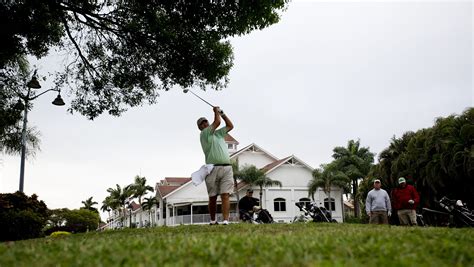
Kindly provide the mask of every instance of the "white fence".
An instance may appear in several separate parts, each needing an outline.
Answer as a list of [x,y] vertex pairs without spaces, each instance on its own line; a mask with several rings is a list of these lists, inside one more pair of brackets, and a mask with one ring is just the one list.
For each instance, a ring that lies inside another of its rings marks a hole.
[[[168,220],[169,225],[191,224],[208,224],[210,221],[210,215],[208,214],[195,214],[191,215],[184,215],[169,217]],[[232,222],[238,222],[239,220],[239,216],[237,213],[233,213],[231,212],[229,217],[229,221]],[[217,222],[223,221],[223,217],[221,213],[216,214],[216,216]]]

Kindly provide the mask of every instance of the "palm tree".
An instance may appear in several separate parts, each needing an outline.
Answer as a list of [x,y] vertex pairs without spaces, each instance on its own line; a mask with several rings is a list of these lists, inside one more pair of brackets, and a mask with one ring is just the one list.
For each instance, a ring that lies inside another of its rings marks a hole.
[[350,178],[342,171],[338,170],[334,162],[333,163],[322,165],[320,169],[315,169],[312,174],[313,178],[308,185],[308,195],[312,197],[314,202],[314,194],[318,188],[322,188],[328,198],[329,202],[329,210],[332,215],[331,200],[331,188],[334,186],[341,187],[345,191],[349,189],[348,186],[350,182]]
[[144,177],[140,177],[138,174],[136,177],[135,175],[135,180],[133,184],[130,185],[132,192],[133,190],[133,195],[131,195],[135,198],[138,198],[138,201],[141,206],[142,203],[141,198],[145,195],[146,195],[148,191],[153,192],[154,192],[154,188],[152,186],[146,185],[146,178]]
[[[23,95],[27,94],[25,83],[29,78],[31,74],[28,59],[23,56],[17,56],[2,70],[6,71],[2,76],[2,89],[0,93],[0,152],[12,155],[20,154],[22,146],[22,129],[20,121],[22,120],[25,106],[24,102],[18,100],[18,94]],[[40,151],[40,132],[34,127],[27,127],[26,132],[26,155],[35,157],[35,151]],[[29,111],[32,107],[31,102],[28,106]],[[9,90],[12,88],[17,88],[14,90]],[[5,75],[8,73],[13,75]]]
[[[142,204],[142,198],[148,191],[153,192],[154,190],[152,186],[146,185],[146,179],[145,177],[141,177],[137,175],[136,174],[134,183],[130,185],[130,187],[133,192],[132,196],[135,198],[138,198],[138,201],[141,207]],[[142,220],[141,214],[140,212],[140,224]]]
[[102,205],[100,209],[102,210],[100,211],[107,212],[108,214],[109,219],[110,217],[110,211],[117,208],[117,205],[114,205],[113,201],[110,196],[108,196],[103,200]]
[[[21,129],[15,125],[6,129],[4,133],[0,137],[0,152],[11,155],[19,154],[21,151],[21,143],[22,135]],[[28,127],[26,131],[26,155],[33,157],[36,155],[36,151],[40,151],[40,139],[41,133],[34,127]]]
[[240,172],[239,177],[240,179],[251,186],[254,185],[259,186],[260,189],[259,196],[260,205],[262,206],[262,200],[263,188],[266,187],[273,186],[277,186],[282,187],[281,181],[273,180],[271,178],[267,177],[264,171],[259,169],[255,166],[253,165],[249,165],[251,166],[247,166]]
[[369,173],[371,167],[374,160],[374,154],[369,151],[369,148],[364,147],[360,147],[360,141],[349,140],[347,146],[348,147],[338,147],[334,148],[333,153],[334,151],[333,157],[335,161],[336,168],[345,173],[349,177],[352,182],[352,195],[354,199],[355,216],[358,217],[359,215],[359,203],[357,195],[358,187],[358,181],[364,177]]
[[[154,206],[158,205],[158,201],[157,201],[156,197],[150,196],[152,197],[145,197],[144,200],[142,207],[143,210],[148,210],[149,219],[150,223],[154,220],[151,219],[151,210],[153,207]],[[154,226],[153,224],[152,226]]]
[[236,214],[240,213],[239,212],[238,203],[240,202],[240,198],[238,190],[238,180],[242,180],[241,178],[241,174],[239,166],[237,161],[233,161],[235,162],[232,162],[233,175],[234,183],[234,188],[236,195],[237,202],[236,209]]
[[123,226],[123,221],[125,217],[126,206],[126,202],[129,197],[132,196],[133,191],[131,189],[131,185],[127,186],[122,189],[120,185],[116,184],[116,188],[108,188],[107,190],[110,194],[110,200],[113,204],[114,202],[115,207],[119,209],[119,214],[120,212],[122,213],[121,220]]
[[84,206],[83,205],[82,209],[85,209],[93,211],[98,213],[98,212],[97,208],[93,207],[94,205],[98,204],[98,202],[92,201],[92,198],[94,197],[91,197],[86,200],[81,202]]

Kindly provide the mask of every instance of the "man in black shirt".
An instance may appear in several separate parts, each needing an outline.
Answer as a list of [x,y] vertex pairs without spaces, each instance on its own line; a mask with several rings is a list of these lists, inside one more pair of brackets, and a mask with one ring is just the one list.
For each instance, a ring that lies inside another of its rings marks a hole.
[[244,197],[240,200],[238,204],[240,216],[240,219],[244,221],[249,220],[252,218],[254,210],[259,209],[259,200],[256,198],[252,197],[253,193],[253,189],[248,189],[245,197]]

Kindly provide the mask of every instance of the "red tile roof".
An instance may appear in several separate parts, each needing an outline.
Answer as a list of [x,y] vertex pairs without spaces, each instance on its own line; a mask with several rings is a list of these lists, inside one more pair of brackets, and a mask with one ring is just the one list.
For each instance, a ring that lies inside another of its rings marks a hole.
[[165,198],[164,197],[172,192],[182,186],[183,185],[175,186],[170,186],[162,185],[164,186],[158,185],[157,188],[159,193],[161,197],[161,198]]
[[266,172],[270,171],[270,170],[284,162],[288,161],[292,156],[290,156],[285,158],[284,158],[280,160],[278,160],[267,165],[261,168],[264,172]]
[[165,179],[167,183],[177,183],[181,184],[181,185],[186,183],[192,180],[190,179],[192,178],[184,177],[166,177]]
[[239,191],[244,187],[248,185],[248,184],[242,181],[241,181],[237,183],[237,191]]
[[134,211],[140,208],[141,206],[137,203],[134,202],[136,201],[132,201],[130,204],[132,208],[133,212]]
[[230,143],[234,143],[238,145],[240,143],[234,139],[230,134],[227,134],[225,137],[225,142]]

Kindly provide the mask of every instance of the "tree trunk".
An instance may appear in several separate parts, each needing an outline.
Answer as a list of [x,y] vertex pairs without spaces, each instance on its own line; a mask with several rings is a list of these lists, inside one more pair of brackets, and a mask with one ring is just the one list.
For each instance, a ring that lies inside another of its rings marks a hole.
[[355,179],[351,182],[353,182],[353,191],[354,205],[354,212],[355,218],[359,218],[360,217],[360,213],[358,197],[357,196],[358,186],[357,179]]
[[236,195],[237,203],[235,204],[237,204],[235,209],[236,211],[237,216],[239,213],[239,209],[238,204],[240,200],[239,194],[237,186],[237,180],[238,179],[234,178],[234,188]]
[[259,198],[260,203],[259,203],[261,208],[263,209],[262,197],[263,193],[263,191],[262,193],[263,188],[264,187],[260,186],[260,190],[259,194],[260,200]]
[[139,226],[136,228],[141,227],[143,226],[142,217],[143,208],[142,206],[141,197],[140,195],[138,199],[139,201],[140,209],[139,222]]

